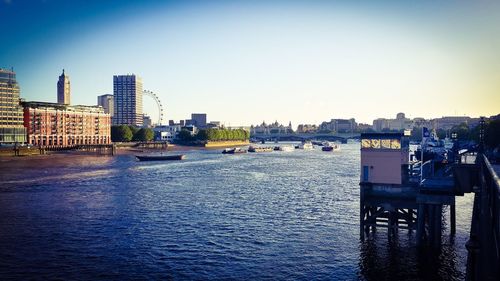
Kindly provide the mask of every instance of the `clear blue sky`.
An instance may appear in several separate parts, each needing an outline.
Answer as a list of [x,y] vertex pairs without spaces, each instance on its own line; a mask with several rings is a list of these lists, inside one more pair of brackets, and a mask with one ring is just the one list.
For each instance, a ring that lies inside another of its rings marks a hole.
[[[21,96],[27,100],[56,101],[56,81],[63,67],[70,76],[72,87],[72,103],[95,105],[97,94],[112,93],[112,75],[134,73],[143,78],[145,88],[158,94],[166,109],[166,119],[187,119],[192,112],[206,112],[210,120],[222,121],[229,125],[247,125],[277,120],[284,123],[316,123],[333,118],[355,118],[359,121],[370,123],[376,117],[394,117],[397,112],[404,112],[410,117],[439,117],[445,115],[487,116],[500,113],[500,1],[160,1],[0,0],[0,21],[2,28],[0,51],[0,67],[14,67],[21,86]],[[156,116],[152,102],[146,100],[146,112]]]

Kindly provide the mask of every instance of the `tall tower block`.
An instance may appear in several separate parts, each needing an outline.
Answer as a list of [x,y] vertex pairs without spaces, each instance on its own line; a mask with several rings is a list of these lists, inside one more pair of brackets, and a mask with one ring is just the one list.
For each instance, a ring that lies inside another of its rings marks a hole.
[[69,105],[70,103],[70,85],[69,76],[66,75],[64,70],[64,68],[62,73],[59,77],[59,79],[57,83],[57,102],[60,104],[65,104]]

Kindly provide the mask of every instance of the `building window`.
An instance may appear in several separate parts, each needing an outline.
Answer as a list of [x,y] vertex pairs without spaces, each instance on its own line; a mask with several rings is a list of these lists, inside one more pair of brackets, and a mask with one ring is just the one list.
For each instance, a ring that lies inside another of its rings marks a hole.
[[391,149],[401,149],[401,145],[400,140],[396,139],[392,139],[394,140],[391,140]]
[[378,139],[371,139],[371,148],[374,148],[379,149],[380,147],[380,140]]
[[361,142],[361,148],[366,149],[389,149],[396,150],[401,149],[401,140],[397,139],[362,139]]

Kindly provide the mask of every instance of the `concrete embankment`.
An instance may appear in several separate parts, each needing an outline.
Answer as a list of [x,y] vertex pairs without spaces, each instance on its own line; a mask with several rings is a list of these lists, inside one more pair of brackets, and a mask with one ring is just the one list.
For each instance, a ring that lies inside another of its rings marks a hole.
[[249,141],[218,141],[216,142],[208,142],[205,144],[205,148],[216,148],[227,147],[244,146],[249,145]]

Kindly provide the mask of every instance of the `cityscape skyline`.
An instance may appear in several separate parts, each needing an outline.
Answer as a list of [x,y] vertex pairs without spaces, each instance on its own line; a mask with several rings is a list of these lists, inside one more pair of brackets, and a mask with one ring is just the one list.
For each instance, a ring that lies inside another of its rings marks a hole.
[[[0,4],[0,15],[6,27],[6,36],[11,38],[11,44],[1,44],[0,60],[4,67],[14,67],[21,90],[21,97],[30,100],[54,101],[55,83],[48,83],[64,68],[70,73],[74,104],[95,104],[96,96],[113,91],[112,75],[135,73],[144,79],[144,88],[155,92],[165,105],[165,119],[179,119],[193,112],[204,112],[227,125],[258,125],[262,120],[314,124],[333,118],[356,118],[357,122],[370,124],[376,118],[391,118],[399,112],[405,112],[409,117],[438,118],[444,116],[489,116],[498,114],[500,76],[498,47],[500,26],[498,3],[463,3],[455,4],[423,2],[417,4],[380,2],[379,6],[362,1],[356,5],[341,1],[333,3],[318,1],[312,3],[272,1],[268,3],[239,2],[229,5],[224,0],[207,3],[173,1],[165,3],[147,1],[142,4],[110,1],[105,5],[89,0],[79,9],[73,9],[74,2],[48,1],[25,3],[14,1],[5,1]],[[154,112],[154,108],[145,101],[144,113]],[[59,19],[52,16],[56,12],[63,14]],[[134,33],[134,40],[123,39]]]

